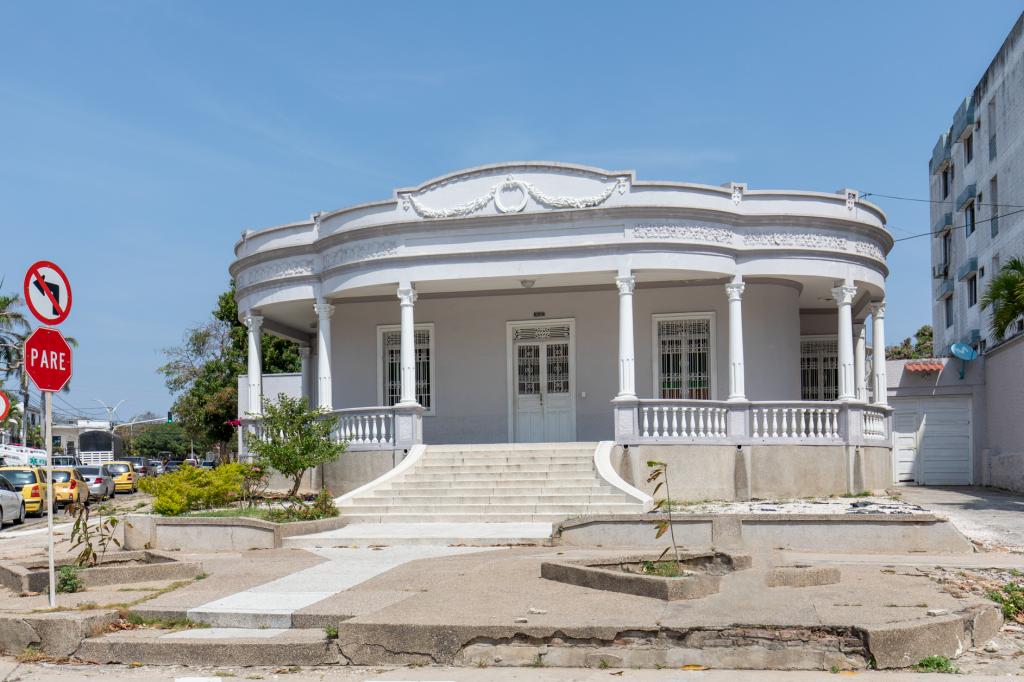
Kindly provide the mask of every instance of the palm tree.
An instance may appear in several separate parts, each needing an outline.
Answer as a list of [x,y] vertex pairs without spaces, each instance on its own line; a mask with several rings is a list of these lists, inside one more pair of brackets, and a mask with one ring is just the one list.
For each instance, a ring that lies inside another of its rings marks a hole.
[[[22,390],[23,403],[27,406],[27,378],[21,370],[22,364],[22,347],[24,339],[30,329],[30,325],[20,310],[22,303],[20,296],[16,294],[0,294],[0,385],[6,378],[15,375]],[[22,425],[21,442],[25,442],[26,434]],[[0,280],[0,289],[3,285],[3,280]],[[23,425],[25,420],[21,420]]]
[[1024,261],[1020,257],[1011,259],[1005,263],[990,281],[981,300],[982,308],[992,307],[991,330],[998,339],[1003,339],[1011,324],[1024,314]]

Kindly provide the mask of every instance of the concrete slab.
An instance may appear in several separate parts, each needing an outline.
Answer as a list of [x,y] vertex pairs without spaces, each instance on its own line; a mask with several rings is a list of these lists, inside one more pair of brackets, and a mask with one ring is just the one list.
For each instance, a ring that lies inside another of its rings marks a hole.
[[278,636],[288,631],[287,629],[275,629],[271,628],[257,629],[225,628],[201,628],[188,630],[171,632],[161,635],[160,639],[186,639],[201,640],[224,639],[238,639],[242,638],[255,639],[266,639]]
[[948,487],[926,487],[908,486],[895,489],[901,499],[947,517],[956,527],[973,541],[985,548],[1024,552],[1024,496],[1016,493],[988,488],[966,486]]
[[546,544],[551,538],[552,524],[548,522],[496,523],[453,523],[368,523],[352,524],[339,529],[307,535],[286,538],[283,542],[285,547],[331,547],[376,544],[391,545],[395,544],[410,545],[418,544],[465,545]]

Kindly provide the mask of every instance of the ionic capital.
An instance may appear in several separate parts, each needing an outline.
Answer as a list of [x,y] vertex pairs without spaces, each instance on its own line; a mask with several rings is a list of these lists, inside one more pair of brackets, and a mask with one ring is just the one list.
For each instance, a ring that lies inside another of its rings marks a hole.
[[332,316],[336,307],[331,304],[322,302],[314,303],[314,309],[320,320],[329,320]]
[[727,295],[729,301],[740,301],[745,288],[745,283],[741,282],[730,282],[724,285]]
[[250,332],[259,332],[263,324],[264,319],[263,316],[257,315],[247,315],[243,321],[245,325]]

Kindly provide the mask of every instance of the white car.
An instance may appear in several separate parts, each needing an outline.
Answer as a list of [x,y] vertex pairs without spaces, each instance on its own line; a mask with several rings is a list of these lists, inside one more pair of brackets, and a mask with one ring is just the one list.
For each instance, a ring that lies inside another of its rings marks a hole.
[[23,524],[26,517],[26,508],[21,494],[5,477],[0,477],[0,529],[5,523]]

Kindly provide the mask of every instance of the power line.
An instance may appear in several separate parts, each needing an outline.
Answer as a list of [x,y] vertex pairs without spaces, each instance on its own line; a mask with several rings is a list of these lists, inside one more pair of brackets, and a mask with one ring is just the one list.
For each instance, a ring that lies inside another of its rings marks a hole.
[[[874,196],[897,200],[925,203],[940,204],[953,204],[955,200],[935,200],[907,197],[870,192],[864,192],[859,195],[859,198],[866,198],[870,196]],[[1020,208],[1024,209],[1024,205],[1018,205],[1002,203],[997,204],[993,203],[974,201],[975,205],[980,206],[990,206],[1010,208]]]
[[[917,234],[892,240],[896,243],[925,236],[931,236],[943,233],[945,229],[931,231]],[[988,219],[978,220],[974,222],[975,227],[980,224],[991,222],[996,219],[1024,212],[1024,207],[1018,208],[1018,210],[994,216]],[[963,229],[967,227],[965,223],[964,225],[954,225],[949,230]]]

